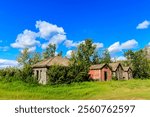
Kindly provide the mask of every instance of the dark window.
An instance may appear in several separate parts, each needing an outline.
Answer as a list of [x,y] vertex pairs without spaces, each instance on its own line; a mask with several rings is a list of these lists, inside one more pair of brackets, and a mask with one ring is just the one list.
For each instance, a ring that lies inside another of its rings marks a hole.
[[39,78],[39,72],[40,71],[36,70],[36,75],[37,81]]

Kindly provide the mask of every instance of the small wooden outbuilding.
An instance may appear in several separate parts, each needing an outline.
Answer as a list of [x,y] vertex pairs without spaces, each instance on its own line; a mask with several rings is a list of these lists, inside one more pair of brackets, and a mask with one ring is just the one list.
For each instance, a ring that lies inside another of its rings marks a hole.
[[118,80],[123,80],[123,74],[124,70],[121,64],[122,63],[110,63],[109,65],[112,69],[112,76],[116,78]]
[[47,70],[50,69],[51,66],[56,65],[65,66],[63,67],[69,66],[69,60],[66,58],[64,58],[60,56],[55,56],[57,57],[52,57],[42,60],[44,61],[39,62],[32,66],[34,75],[37,79],[40,84],[47,84],[48,81]]
[[128,80],[133,78],[133,76],[132,72],[133,72],[131,68],[132,67],[123,67],[124,71],[123,74],[123,78],[124,80]]
[[89,73],[91,78],[95,80],[102,81],[106,81],[111,80],[112,76],[112,74],[110,66],[107,64],[98,64],[96,65],[92,65],[90,68]]

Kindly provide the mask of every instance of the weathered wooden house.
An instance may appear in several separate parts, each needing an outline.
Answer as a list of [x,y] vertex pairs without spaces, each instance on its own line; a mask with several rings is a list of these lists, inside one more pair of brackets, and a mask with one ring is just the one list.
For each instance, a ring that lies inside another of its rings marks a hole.
[[133,76],[132,72],[133,72],[131,68],[132,67],[123,67],[124,71],[123,74],[123,78],[124,80],[128,80],[133,78]]
[[69,65],[69,60],[66,58],[64,58],[60,56],[55,56],[57,57],[51,57],[44,60],[40,62],[39,62],[32,66],[33,70],[33,71],[35,78],[38,78],[36,79],[40,82],[39,83],[43,84],[47,84],[48,79],[47,72],[47,71],[51,66],[56,65],[64,66],[65,67]]
[[89,73],[91,78],[95,80],[102,81],[106,81],[111,80],[112,76],[112,74],[110,66],[107,64],[98,64],[96,65],[92,65],[90,68]]
[[122,63],[110,63],[109,66],[111,67],[112,71],[112,77],[116,78],[118,80],[123,80],[123,74],[124,70],[121,64]]

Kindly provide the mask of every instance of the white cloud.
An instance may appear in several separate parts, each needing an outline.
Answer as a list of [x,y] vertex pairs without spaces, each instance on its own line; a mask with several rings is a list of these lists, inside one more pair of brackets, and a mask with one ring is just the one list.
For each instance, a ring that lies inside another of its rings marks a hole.
[[13,43],[10,45],[14,48],[18,48],[22,49],[27,48],[31,49],[35,48],[35,46],[40,44],[40,42],[36,40],[37,36],[37,33],[33,32],[29,30],[24,30],[23,33],[19,34],[18,35],[16,40],[15,43]]
[[66,35],[56,34],[58,35],[54,35],[49,41],[50,42],[44,43],[42,45],[42,49],[45,49],[48,45],[48,44],[52,43],[50,44],[56,44],[57,45],[61,43],[65,40],[66,40]]
[[108,51],[114,53],[112,52],[117,52],[121,51],[120,44],[119,42],[115,42],[115,43],[110,46],[109,45]]
[[36,24],[36,28],[39,29],[38,35],[39,37],[44,39],[49,41],[42,44],[42,49],[45,49],[48,45],[48,44],[52,43],[50,44],[55,44],[57,45],[61,43],[67,39],[66,34],[63,28],[62,27],[58,27],[57,25],[52,24],[45,21],[37,21]]
[[74,50],[68,50],[66,54],[66,57],[70,58],[73,51]]
[[18,66],[18,62],[14,60],[2,59],[0,59],[0,68],[10,67],[17,66]]
[[150,47],[150,42],[148,44]]
[[93,45],[96,45],[96,48],[99,49],[103,47],[104,46],[103,43],[93,43]]
[[149,27],[150,23],[150,21],[145,20],[145,22],[144,20],[141,24],[140,22],[136,28],[137,29],[147,29]]
[[[77,47],[79,44],[84,43],[85,43],[85,41],[73,42],[73,40],[65,40],[64,45],[69,48],[73,47]],[[96,45],[96,49],[102,48],[103,47],[103,43],[100,43],[96,42],[98,43],[93,43],[93,45]]]
[[64,29],[62,27],[58,27],[57,25],[52,24],[45,21],[36,21],[36,28],[40,29],[39,30],[39,34],[41,38],[48,39],[52,36],[56,34],[66,35],[65,34]]
[[127,60],[126,57],[122,56],[118,56],[120,57],[114,57],[110,59],[113,61],[122,61]]
[[131,49],[137,47],[138,43],[135,39],[130,39],[132,40],[129,40],[121,44],[121,49]]
[[9,47],[7,46],[3,46],[5,47],[1,46],[0,47],[0,51],[8,51]]
[[120,52],[120,51],[128,49],[132,49],[136,47],[137,47],[138,43],[135,39],[130,39],[132,40],[129,40],[121,44],[119,43],[121,42],[116,42],[109,47],[108,50],[110,53]]
[[84,41],[74,42],[72,41],[74,40],[65,40],[64,45],[69,48],[72,47],[76,47],[80,44],[85,42]]

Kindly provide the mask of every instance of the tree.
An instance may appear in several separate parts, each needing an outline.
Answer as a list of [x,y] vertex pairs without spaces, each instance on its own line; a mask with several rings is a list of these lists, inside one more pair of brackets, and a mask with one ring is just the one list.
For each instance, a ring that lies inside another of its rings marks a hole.
[[17,59],[18,63],[21,65],[25,66],[29,64],[30,64],[30,60],[29,62],[30,58],[30,54],[28,50],[30,49],[26,48],[20,53],[20,54]]
[[41,60],[41,56],[40,53],[34,52],[32,56],[32,58],[30,58],[30,61],[31,65],[35,64]]
[[105,50],[104,50],[101,63],[110,63],[111,61],[111,59],[109,51],[107,49]]
[[56,44],[49,44],[46,48],[45,52],[43,52],[43,56],[44,58],[53,57],[55,56],[56,48]]
[[150,76],[150,72],[149,74],[150,66],[148,60],[146,57],[146,53],[142,50],[141,50],[134,52],[131,50],[128,51],[124,53],[126,54],[124,54],[128,61],[128,65],[129,64],[132,66],[133,70],[133,76],[137,78],[142,78],[140,79],[149,78]]
[[30,62],[31,58],[31,55],[28,50],[30,49],[26,48],[20,53],[20,54],[17,59],[18,62],[22,67],[20,74],[20,78],[22,81],[31,83],[31,82],[35,80],[32,78],[32,73],[31,60]]
[[93,57],[92,64],[100,64],[101,58],[99,56],[97,50],[95,53],[94,51]]
[[91,59],[95,51],[96,47],[96,45],[93,45],[93,43],[91,39],[87,39],[86,41],[85,39],[85,42],[80,44],[77,49],[77,54],[78,60],[82,61],[83,63],[83,61],[90,65],[91,63]]
[[92,60],[91,60],[93,57],[96,47],[95,44],[94,46],[92,40],[88,39],[83,43],[82,43],[78,46],[76,51],[72,52],[71,59],[70,58],[71,62],[71,66],[70,66],[71,68],[69,72],[70,72],[69,75],[70,76],[76,77],[74,79],[75,83],[76,82],[88,81],[89,79],[89,73],[88,75],[90,65],[92,64]]

